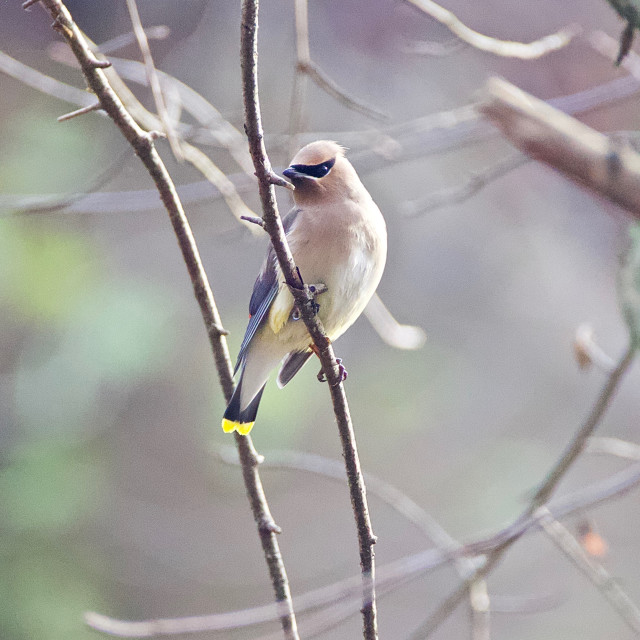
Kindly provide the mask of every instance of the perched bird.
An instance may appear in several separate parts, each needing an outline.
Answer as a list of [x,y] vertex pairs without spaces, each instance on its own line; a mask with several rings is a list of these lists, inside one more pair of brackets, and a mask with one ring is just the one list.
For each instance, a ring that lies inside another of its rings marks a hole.
[[[305,283],[311,285],[326,285],[326,291],[317,297],[318,315],[329,338],[333,341],[345,332],[362,312],[377,288],[385,265],[387,245],[386,226],[382,215],[345,155],[345,150],[333,141],[315,141],[301,149],[283,173],[295,186],[294,196],[295,206],[283,219],[283,225],[294,260]],[[224,432],[249,433],[254,424],[260,400],[271,371],[282,361],[277,381],[280,389],[287,384],[312,355],[312,341],[295,305],[273,251],[271,247],[255,284],[249,307],[250,319],[238,357],[236,372],[240,371],[239,382],[221,421]]]

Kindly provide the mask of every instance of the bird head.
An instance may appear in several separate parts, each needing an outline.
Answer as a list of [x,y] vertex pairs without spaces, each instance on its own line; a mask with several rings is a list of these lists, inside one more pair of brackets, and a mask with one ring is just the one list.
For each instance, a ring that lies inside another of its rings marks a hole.
[[293,158],[290,165],[283,173],[295,186],[294,197],[297,204],[312,203],[316,201],[347,197],[350,191],[359,181],[354,169],[345,157],[345,149],[333,141],[322,140],[310,143],[301,149]]

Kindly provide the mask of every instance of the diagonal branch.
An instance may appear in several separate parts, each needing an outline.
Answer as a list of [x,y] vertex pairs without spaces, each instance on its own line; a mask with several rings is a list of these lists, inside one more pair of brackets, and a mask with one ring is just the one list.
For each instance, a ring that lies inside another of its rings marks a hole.
[[126,0],[127,6],[132,24],[134,34],[138,43],[143,59],[148,79],[152,92],[156,106],[157,113],[163,125],[163,129],[170,143],[172,151],[178,160],[182,160],[182,155],[178,138],[167,109],[162,89],[152,55],[146,33],[142,24],[137,5],[136,0]]
[[373,546],[375,540],[370,521],[365,487],[357,451],[355,436],[341,374],[337,365],[333,348],[313,310],[313,298],[301,280],[287,242],[275,199],[274,183],[285,187],[288,183],[274,174],[266,152],[259,104],[257,62],[258,0],[244,0],[242,7],[241,54],[243,94],[245,109],[245,127],[255,168],[263,210],[264,228],[268,232],[283,274],[297,302],[303,320],[317,349],[324,373],[328,381],[344,455],[352,505],[356,519],[363,583],[363,613],[364,637],[368,640],[377,639],[377,627],[374,577],[374,559]]
[[543,515],[540,521],[541,528],[553,542],[594,585],[613,608],[636,634],[640,633],[640,610],[627,593],[600,562],[591,557],[587,553],[567,528],[554,517],[547,508],[543,507],[540,511]]
[[592,410],[580,429],[576,433],[563,454],[534,495],[526,513],[530,515],[545,504],[570,467],[584,450],[587,445],[589,439],[595,431],[614,396],[622,379],[632,363],[636,353],[634,346],[630,345],[618,364],[611,372]]
[[[98,99],[103,109],[111,118],[135,150],[155,183],[174,229],[195,293],[210,341],[221,386],[227,401],[231,396],[234,388],[230,357],[221,320],[192,232],[171,178],[154,146],[154,134],[143,131],[129,114],[112,88],[82,33],[61,0],[40,0],[55,22],[53,26],[67,41],[78,61],[89,87]],[[242,470],[247,492],[258,528],[260,537],[279,606],[280,616],[284,627],[295,631],[286,635],[289,640],[296,640],[295,623],[286,573],[276,538],[277,529],[268,507],[257,468],[258,458],[250,438],[237,436],[236,441],[242,463]]]
[[[514,543],[522,537],[526,530],[526,523],[533,518],[544,518],[548,512],[546,504],[557,486],[577,458],[584,450],[591,436],[600,423],[636,353],[632,343],[610,374],[590,412],[582,425],[575,434],[564,453],[553,467],[537,490],[520,516],[500,534],[503,539],[495,538],[496,543],[487,555],[485,563],[471,576],[448,596],[431,616],[411,635],[411,640],[429,637],[451,614],[463,600],[469,587],[474,580],[486,578],[497,566],[502,558]],[[480,554],[483,549],[476,547],[475,551]]]
[[594,191],[630,211],[636,218],[640,218],[640,156],[629,145],[614,141],[568,115],[501,79],[493,78],[487,82],[482,100],[477,108],[480,113],[493,122],[512,143],[530,156],[559,170],[565,177]]

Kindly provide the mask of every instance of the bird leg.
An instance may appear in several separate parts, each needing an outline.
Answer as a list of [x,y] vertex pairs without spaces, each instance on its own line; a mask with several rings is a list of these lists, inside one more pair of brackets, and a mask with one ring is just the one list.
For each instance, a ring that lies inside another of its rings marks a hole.
[[316,297],[327,291],[329,289],[325,284],[322,283],[314,285],[308,285],[308,289],[313,297],[313,303],[314,316],[319,312],[320,306],[316,301]]

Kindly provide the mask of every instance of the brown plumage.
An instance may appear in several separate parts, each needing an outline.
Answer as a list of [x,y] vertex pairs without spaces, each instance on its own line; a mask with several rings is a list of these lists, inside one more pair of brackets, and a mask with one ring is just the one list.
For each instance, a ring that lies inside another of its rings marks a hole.
[[[326,284],[328,290],[318,298],[319,316],[330,339],[335,340],[357,319],[375,291],[382,275],[386,258],[386,228],[383,217],[346,157],[342,147],[332,141],[316,141],[299,150],[284,174],[295,186],[294,197],[295,207],[283,220],[291,252],[306,284]],[[293,297],[283,282],[283,277],[271,249],[256,283],[250,305],[251,318],[240,353],[236,369],[242,371],[238,386],[224,416],[223,430],[248,433],[253,425],[261,394],[272,369],[283,359],[278,381],[283,387],[297,372],[310,356],[310,338],[305,326],[294,313]]]

